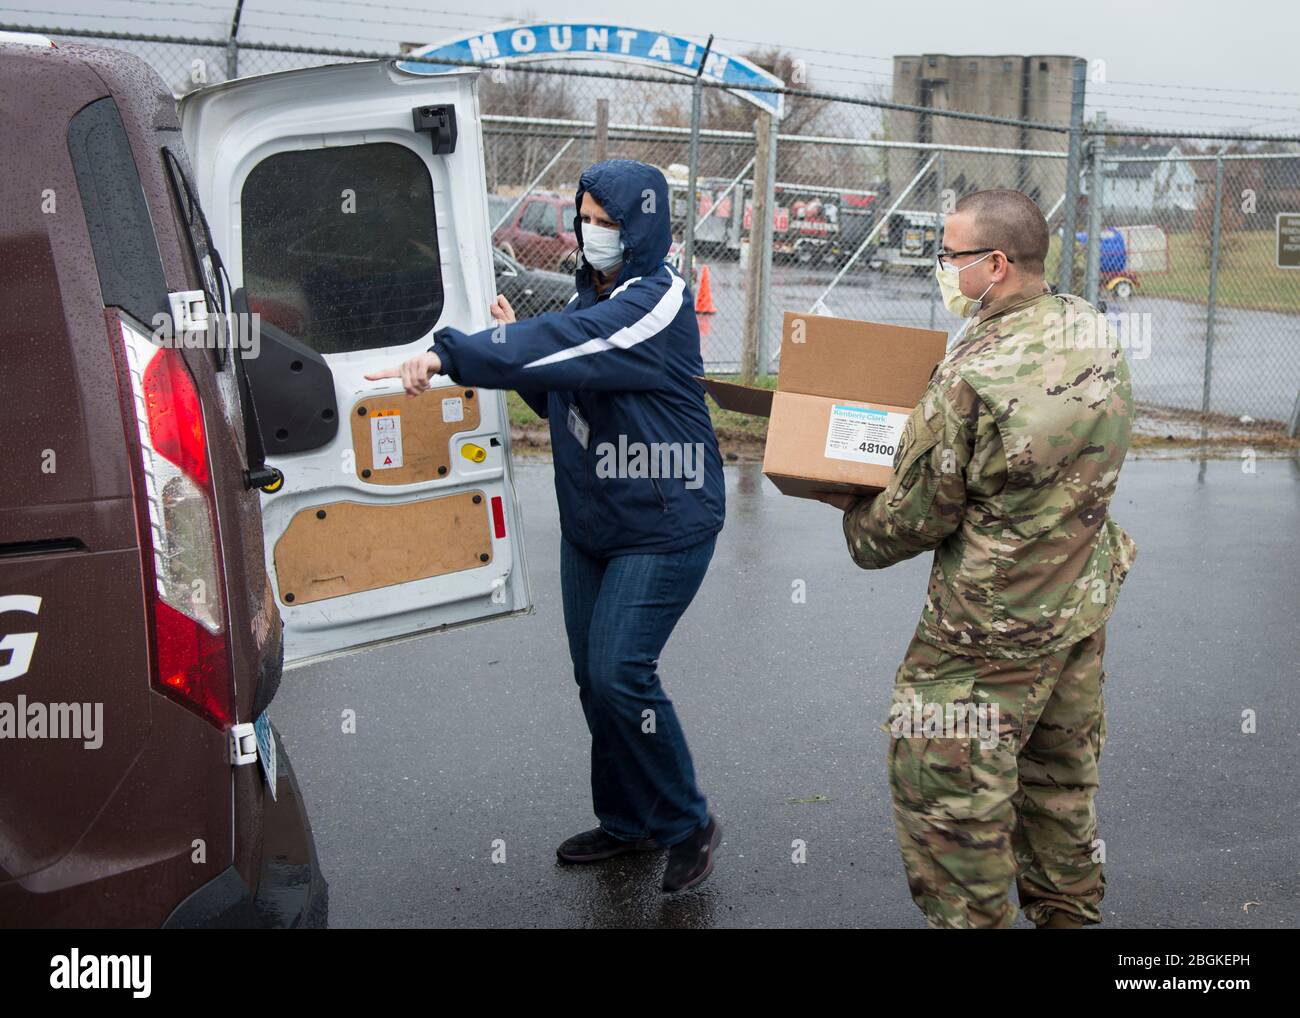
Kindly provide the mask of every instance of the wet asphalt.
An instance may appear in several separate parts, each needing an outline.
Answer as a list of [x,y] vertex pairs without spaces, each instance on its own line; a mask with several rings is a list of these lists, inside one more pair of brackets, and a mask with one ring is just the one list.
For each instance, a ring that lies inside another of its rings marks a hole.
[[[659,892],[664,852],[581,867],[557,866],[553,849],[567,836],[591,826],[587,734],[570,668],[560,608],[557,514],[549,464],[532,462],[517,469],[536,612],[530,616],[434,636],[289,672],[271,711],[304,790],[329,891],[331,927],[501,926],[672,927],[924,927],[907,891],[890,812],[883,731],[893,674],[915,626],[927,582],[928,555],[879,573],[857,570],[844,548],[838,510],[778,494],[754,463],[727,467],[728,517],[708,577],[661,658],[661,675],[683,721],[700,783],[724,831],[714,874],[700,888],[673,899]],[[1297,927],[1300,912],[1300,464],[1262,458],[1251,475],[1233,461],[1173,461],[1129,459],[1111,508],[1138,544],[1138,558],[1107,630],[1107,732],[1098,805],[1107,856],[1103,927]],[[357,734],[341,734],[341,712],[357,711]],[[1257,733],[1241,732],[1245,709],[1257,715]],[[796,838],[806,843],[806,863],[790,861]],[[806,604],[792,603],[792,584],[806,584]],[[497,841],[504,843],[505,862],[492,861]]]

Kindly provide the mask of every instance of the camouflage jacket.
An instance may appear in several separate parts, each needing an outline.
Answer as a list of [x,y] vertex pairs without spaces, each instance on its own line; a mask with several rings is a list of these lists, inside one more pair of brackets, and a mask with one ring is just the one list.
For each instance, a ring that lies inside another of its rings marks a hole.
[[975,324],[935,370],[926,391],[906,424],[886,490],[846,510],[842,526],[853,559],[864,568],[881,568],[933,548],[935,554],[917,637],[952,653],[978,657],[1021,658],[1054,652],[1092,633],[1107,621],[1137,550],[1131,539],[1109,516],[1108,507],[1128,448],[1133,408],[1127,362],[1106,319],[1082,298],[1043,291],[1018,299]]

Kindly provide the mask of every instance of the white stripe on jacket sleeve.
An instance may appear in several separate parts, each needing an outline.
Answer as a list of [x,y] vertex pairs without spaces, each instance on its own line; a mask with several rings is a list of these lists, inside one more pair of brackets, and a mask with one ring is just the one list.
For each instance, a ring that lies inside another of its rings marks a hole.
[[650,311],[639,320],[622,328],[607,338],[595,337],[585,342],[540,358],[524,365],[524,369],[548,365],[579,357],[615,349],[627,349],[656,335],[673,322],[682,305],[685,281],[674,273],[669,288]]

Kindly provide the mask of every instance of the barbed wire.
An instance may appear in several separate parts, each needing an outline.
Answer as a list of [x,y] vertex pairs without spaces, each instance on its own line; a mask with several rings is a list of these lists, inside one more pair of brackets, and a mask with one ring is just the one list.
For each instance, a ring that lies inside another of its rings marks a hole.
[[[154,17],[147,15],[135,15],[107,14],[96,12],[59,12],[71,17],[121,21],[126,20],[177,22],[187,24],[199,24],[207,26],[219,24],[228,24],[228,20],[216,19],[207,19],[203,20],[172,15],[165,17]],[[4,13],[49,15],[50,11],[43,9],[0,7]],[[40,29],[7,29],[11,31],[40,31]],[[218,44],[224,44],[224,39]]]
[[[1069,132],[1068,123],[1020,119],[962,110],[943,109],[818,88],[754,85],[747,90],[758,93],[777,94],[862,106],[879,110],[1059,133]],[[1295,140],[1291,135],[1206,127],[1201,123],[1148,127],[1116,125],[1101,133],[1150,137],[1269,142]],[[3,30],[176,45],[224,47],[227,38],[199,39],[160,34],[7,24]],[[410,54],[313,45],[297,45],[239,40],[239,49],[249,51],[281,52],[342,59],[412,59]],[[510,71],[638,81],[679,87],[690,84],[688,79],[669,73],[643,74],[537,64],[532,67],[512,63]],[[1290,123],[1300,119],[1300,111],[1268,104],[1243,104],[1254,108],[1286,110],[1287,116],[1262,120],[1243,113],[1204,114],[1209,119],[1225,117],[1254,124]],[[1107,110],[1193,116],[1192,111],[1111,103],[1094,94],[1087,96],[1090,106]],[[437,63],[483,70],[502,67],[498,61],[470,61],[439,57]],[[829,83],[880,88],[878,83],[823,78]],[[1068,107],[1069,97],[1052,97],[1038,105]],[[313,32],[324,37],[356,40],[356,34]],[[285,26],[245,23],[247,27],[284,32]],[[193,1],[179,5],[214,12],[219,8]],[[170,20],[190,24],[213,25],[208,21],[172,16]],[[734,87],[707,79],[700,82],[703,87],[728,89]],[[369,3],[355,5],[374,9],[393,10],[393,5]],[[163,0],[131,0],[145,6],[165,6]],[[42,13],[26,8],[0,8],[7,11]],[[425,12],[460,16],[460,11]],[[85,17],[110,18],[114,15],[89,14]],[[747,44],[762,45],[751,40],[736,40]],[[893,59],[866,56],[862,59]],[[165,20],[139,16],[143,20]]]
[[[1234,137],[1239,137],[1241,133],[1259,133],[1253,130],[1257,125],[1284,124],[1300,121],[1300,115],[1290,107],[1271,104],[1235,103],[1229,100],[1220,100],[1226,104],[1245,106],[1254,108],[1284,110],[1288,115],[1284,117],[1257,119],[1249,115],[1222,111],[1197,114],[1189,110],[1119,104],[1109,101],[1109,95],[1138,97],[1137,93],[1113,93],[1100,97],[1093,93],[1086,98],[1089,108],[1136,113],[1156,113],[1179,117],[1192,116],[1196,121],[1161,125],[1161,130],[1187,135],[1190,131],[1200,138],[1212,133],[1216,137],[1226,133],[1234,133]],[[435,13],[474,19],[481,16],[461,12],[403,7],[394,5],[370,3],[352,5],[346,0],[318,0],[324,2],[387,11],[403,10],[418,11],[424,14]],[[208,4],[183,1],[169,4],[167,0],[130,0],[135,3],[148,6],[181,6],[214,11],[222,11],[227,9]],[[821,82],[828,84],[873,89],[880,89],[884,82],[837,78],[820,78]],[[1038,106],[1049,110],[1055,108],[1062,110],[1062,121],[1072,102],[1067,95],[1035,100]],[[1224,118],[1246,122],[1246,132],[1236,133],[1224,128],[1211,128],[1204,125]],[[327,16],[311,12],[265,12],[273,16],[306,18],[320,20],[337,20]],[[266,31],[284,31],[286,26],[247,22],[244,27]],[[891,77],[883,72],[874,72],[834,65],[823,65],[884,79]],[[323,33],[316,30],[315,34],[331,38],[357,39],[356,33]],[[859,59],[889,61],[893,58],[864,55],[843,54]],[[893,109],[905,112],[908,104],[884,105],[881,99],[879,109]],[[211,23],[202,20],[174,17],[169,20],[206,25]],[[1168,95],[1167,101],[1193,103],[1199,100]],[[766,45],[756,41],[726,37],[728,41],[736,41],[760,47]],[[947,115],[952,112],[973,112],[969,111],[940,111],[927,107],[916,107],[940,115]],[[800,47],[800,52],[840,53],[832,50],[809,50]],[[842,93],[835,93],[833,98],[837,100],[853,98]],[[376,58],[382,54],[368,53],[358,55],[364,58]],[[114,15],[88,14],[79,16],[110,18]],[[431,26],[426,23],[426,27],[451,28],[461,29],[465,26]],[[226,40],[214,40],[207,45],[224,45]],[[35,13],[31,9],[3,8],[9,10]],[[1011,96],[1019,95],[1021,89],[1002,93]],[[243,48],[252,48],[251,42],[240,42]],[[367,41],[388,41],[370,37],[362,37]],[[160,18],[141,17],[141,20],[168,20]],[[802,94],[815,95],[813,90],[801,90]],[[395,25],[405,25],[407,22],[386,22]],[[1016,118],[999,118],[1005,123]],[[330,51],[317,48],[324,55]],[[112,33],[113,37],[119,37],[122,33]],[[1262,136],[1260,140],[1268,140],[1269,136]],[[196,39],[195,44],[204,44]],[[1027,125],[1035,122],[1023,121]]]
[[[350,11],[372,10],[390,13],[404,12],[427,16],[431,14],[465,19],[479,24],[486,17],[495,19],[503,24],[522,24],[526,21],[518,15],[479,10],[467,11],[375,2],[371,0],[313,0],[317,4],[342,7]],[[892,64],[900,55],[887,56],[754,39],[717,34],[718,41],[736,43],[768,50],[777,49],[850,58],[855,61],[869,61]],[[1144,88],[1175,89],[1190,92],[1211,92],[1229,94],[1300,96],[1299,90],[1252,89],[1164,82],[1148,82],[1117,79],[1090,83],[1098,86],[1127,85]],[[122,0],[137,7],[192,8],[220,13],[227,21],[235,9],[234,2],[219,4],[187,0]],[[324,20],[337,20],[333,16],[313,11],[255,10],[246,4],[244,13]],[[840,65],[822,64],[830,69],[844,70],[885,78],[891,77],[890,73]],[[61,12],[73,17],[131,18],[130,13],[114,15]],[[46,10],[0,7],[0,11],[19,13],[50,13]],[[1146,98],[1142,93],[1122,93],[1127,98]],[[1170,96],[1170,101],[1197,102],[1197,98],[1179,99]],[[964,54],[942,54],[957,59],[964,58]],[[406,26],[411,22],[381,22]],[[183,20],[152,18],[147,20]],[[910,54],[918,58],[928,54]]]
[[[755,83],[745,85],[743,91],[759,94],[775,94],[954,119],[1056,133],[1069,133],[1068,125],[1022,120],[983,114],[937,109],[821,90],[809,90]],[[173,36],[40,26],[0,24],[0,30],[80,37],[180,45],[225,46],[224,39],[205,40]],[[392,60],[410,63],[421,63],[412,54],[275,43],[240,41],[239,50],[291,53],[312,56],[327,56],[351,60]],[[690,88],[694,80],[669,73],[657,75],[549,66],[545,67],[511,64],[510,73],[539,74],[635,81]],[[500,61],[469,61],[441,55],[425,63],[492,71],[502,67]],[[701,88],[726,91],[737,91],[736,84],[699,79]]]

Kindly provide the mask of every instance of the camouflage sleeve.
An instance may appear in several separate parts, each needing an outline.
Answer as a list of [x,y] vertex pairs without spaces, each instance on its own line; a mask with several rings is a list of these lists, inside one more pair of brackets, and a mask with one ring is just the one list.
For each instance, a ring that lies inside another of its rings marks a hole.
[[894,462],[894,470],[889,485],[878,495],[860,500],[844,514],[843,529],[851,556],[862,569],[883,568],[936,547],[958,528],[971,498],[997,493],[1005,480],[1005,457],[995,420],[973,389],[963,379],[935,377],[907,421]]

